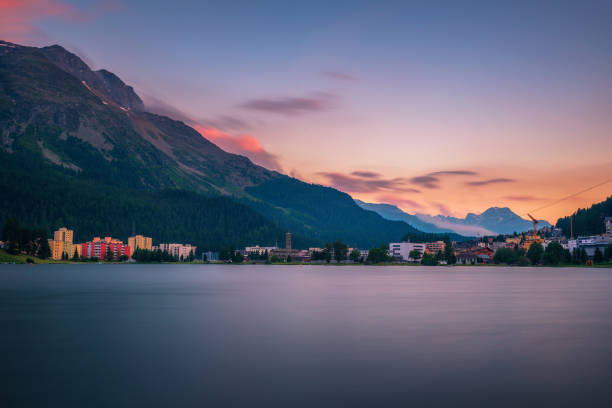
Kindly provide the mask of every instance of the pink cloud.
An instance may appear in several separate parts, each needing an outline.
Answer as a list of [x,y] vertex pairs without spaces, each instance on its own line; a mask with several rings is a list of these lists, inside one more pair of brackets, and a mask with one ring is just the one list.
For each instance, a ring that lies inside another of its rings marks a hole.
[[67,3],[61,0],[0,0],[0,38],[4,40],[16,42],[22,42],[26,40],[33,34],[40,33],[35,24],[39,21],[46,18],[60,18],[67,21],[78,22],[86,22],[96,17],[103,12],[118,11],[121,7],[120,3],[114,1],[106,2],[97,2],[93,10],[87,11],[82,11]]
[[195,124],[191,126],[203,136],[223,149],[229,152],[243,155],[249,158],[255,163],[270,169],[281,171],[283,170],[276,156],[264,149],[260,141],[252,135],[246,134],[232,135],[224,132],[214,127],[204,126]]
[[437,208],[440,214],[446,216],[453,216],[453,212],[444,204],[440,203],[433,203],[432,205],[436,208]]
[[421,204],[413,200],[407,199],[400,195],[396,194],[383,194],[385,195],[380,195],[376,197],[378,202],[396,205],[396,206],[401,208],[405,210],[420,210],[424,208]]

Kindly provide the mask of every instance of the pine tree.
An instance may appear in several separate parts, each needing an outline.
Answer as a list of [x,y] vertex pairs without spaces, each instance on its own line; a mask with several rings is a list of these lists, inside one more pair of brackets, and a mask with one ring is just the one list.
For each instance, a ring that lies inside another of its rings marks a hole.
[[21,233],[19,224],[17,220],[13,218],[9,218],[5,223],[3,229],[3,238],[7,243],[8,247],[7,249],[9,253],[14,254],[19,253],[19,245],[21,238]]
[[113,255],[110,244],[109,246],[108,244],[106,254],[106,260],[108,261],[112,261],[113,259]]
[[40,245],[39,243],[38,257],[44,259],[51,257],[51,252],[48,241],[47,236],[46,229],[42,228],[41,228],[38,233],[39,239]]
[[595,263],[599,263],[603,262],[604,259],[603,254],[599,247],[597,247],[594,254],[594,261]]
[[605,248],[604,255],[604,259],[607,261],[612,261],[612,243]]

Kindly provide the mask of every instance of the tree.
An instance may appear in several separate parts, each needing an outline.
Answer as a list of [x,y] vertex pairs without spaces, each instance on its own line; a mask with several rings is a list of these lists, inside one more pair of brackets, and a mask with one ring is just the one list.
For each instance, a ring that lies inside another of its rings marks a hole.
[[324,253],[324,258],[327,263],[330,263],[332,255],[333,248],[331,244],[330,243],[326,243],[323,251]]
[[607,261],[611,261],[612,259],[612,243],[605,248],[604,255],[604,259]]
[[112,261],[113,259],[113,253],[110,245],[107,245],[106,255],[105,259],[107,260],[105,261]]
[[41,228],[38,233],[39,239],[38,251],[37,255],[39,258],[46,259],[50,257],[51,257],[51,250],[49,246],[46,229],[45,228]]
[[544,251],[542,245],[538,243],[533,243],[529,248],[527,255],[533,265],[535,265],[539,264],[542,257],[542,255]]
[[597,247],[594,253],[594,259],[593,259],[595,263],[602,263],[604,259],[603,254],[599,247]]
[[557,242],[552,242],[547,245],[546,249],[543,255],[543,263],[549,265],[557,265],[564,260],[565,257],[564,250],[561,244]]
[[508,248],[499,248],[495,253],[493,259],[494,263],[499,264],[506,264],[510,265],[515,264],[520,256],[518,251],[513,250]]
[[72,259],[73,261],[77,261],[79,260],[78,251],[75,245],[75,248]]
[[437,265],[437,263],[434,256],[426,253],[423,257],[421,261],[421,263],[422,265],[433,266]]
[[358,249],[354,249],[350,252],[349,257],[349,259],[354,262],[356,263],[360,261],[360,252]]
[[584,248],[580,248],[580,257],[579,259],[580,263],[584,265],[587,261],[588,260],[588,256],[585,249]]
[[517,259],[517,265],[523,267],[530,265],[530,261],[525,255],[521,256]]
[[229,261],[231,258],[234,251],[231,249],[222,248],[219,252],[219,259],[222,261]]
[[383,244],[379,247],[375,247],[370,249],[368,254],[367,263],[379,263],[387,261],[389,259],[388,252],[388,245]]
[[244,257],[241,253],[237,251],[233,251],[231,258],[232,263],[241,263],[244,261]]
[[347,245],[338,240],[333,245],[334,252],[334,256],[335,260],[339,263],[347,258],[348,249]]
[[421,257],[421,253],[419,250],[413,249],[409,254],[409,259],[411,259],[415,261],[416,262],[418,262]]
[[19,253],[19,246],[21,239],[21,230],[19,224],[17,220],[13,218],[9,218],[5,223],[3,227],[3,238],[6,242],[8,247],[7,251],[12,254],[16,254]]
[[456,255],[455,255],[450,237],[446,236],[444,238],[445,245],[444,256],[448,264],[455,264],[456,262]]

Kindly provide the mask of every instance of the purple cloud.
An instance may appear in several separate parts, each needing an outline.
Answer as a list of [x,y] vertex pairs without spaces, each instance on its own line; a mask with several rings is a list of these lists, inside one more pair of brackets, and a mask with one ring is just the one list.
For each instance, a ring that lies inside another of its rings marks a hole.
[[345,81],[356,81],[359,79],[358,78],[349,74],[343,72],[337,71],[327,71],[323,72],[323,74],[328,77],[336,80]]
[[453,175],[467,175],[471,176],[479,174],[473,171],[457,170],[452,170],[450,171],[441,171],[429,173],[430,176],[434,176]]
[[466,182],[465,185],[470,186],[483,186],[492,184],[509,183],[516,182],[516,180],[507,178],[496,178],[492,179],[476,181]]
[[336,96],[332,94],[320,92],[315,94],[311,97],[284,97],[268,99],[256,99],[248,101],[240,105],[241,108],[247,109],[272,113],[290,116],[297,115],[309,112],[324,111],[329,109]]
[[351,175],[363,178],[377,178],[381,177],[381,174],[375,172],[367,171],[355,171],[351,173]]
[[434,189],[440,188],[439,184],[441,176],[473,176],[479,174],[473,171],[463,170],[447,170],[443,171],[432,172],[425,175],[411,178],[410,181],[414,184],[422,186],[423,188]]
[[410,181],[414,184],[420,185],[424,188],[433,189],[439,188],[438,181],[439,183],[439,178],[434,176],[427,175],[425,176],[419,176],[411,178]]
[[532,196],[506,196],[502,197],[504,200],[519,201],[527,202],[534,201],[540,201],[544,200],[544,199]]
[[366,193],[386,191],[409,193],[420,193],[420,191],[409,186],[409,180],[402,178],[385,179],[359,176],[355,176],[354,173],[370,173],[368,172],[354,172],[350,175],[334,172],[319,172],[318,174],[327,178],[330,184],[341,191]]

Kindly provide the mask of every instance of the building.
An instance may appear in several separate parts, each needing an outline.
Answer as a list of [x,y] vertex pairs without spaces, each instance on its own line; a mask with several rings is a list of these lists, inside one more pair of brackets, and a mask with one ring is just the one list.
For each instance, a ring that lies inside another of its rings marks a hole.
[[214,262],[219,261],[219,254],[218,252],[208,251],[206,252],[202,252],[202,261]]
[[458,254],[456,257],[457,260],[456,263],[459,264],[467,265],[472,264],[476,264],[478,261],[478,256],[472,252],[466,251],[468,252],[463,252]]
[[76,250],[78,256],[80,256],[80,248],[78,248],[78,245],[73,244],[73,240],[74,232],[64,227],[54,231],[54,237],[52,240],[48,240],[51,253],[51,258],[55,260],[60,260],[64,257],[69,258],[73,258]]
[[251,246],[245,247],[245,253],[248,254],[257,253],[258,255],[262,255],[268,252],[268,253],[279,248],[275,246],[271,247],[261,247],[258,245],[254,246]]
[[286,232],[285,237],[285,248],[279,248],[273,249],[268,252],[271,258],[273,256],[286,260],[289,256],[292,259],[300,256],[300,251],[292,249],[292,241],[291,243],[292,235],[290,232]]
[[134,252],[138,249],[142,249],[152,251],[152,237],[147,237],[140,235],[136,235],[128,238],[128,245]]
[[56,241],[60,241],[68,243],[73,243],[73,230],[70,230],[64,227],[61,228],[54,232],[54,240]]
[[398,260],[407,261],[416,261],[416,259],[410,258],[410,253],[415,250],[420,252],[422,258],[427,249],[426,244],[424,243],[401,242],[399,243],[389,243],[389,256],[390,256]]
[[367,249],[361,249],[359,250],[360,256],[360,261],[366,261],[368,257],[369,253],[369,250]]
[[131,248],[120,240],[109,237],[102,239],[100,237],[96,237],[91,241],[80,244],[81,248],[81,257],[86,258],[96,258],[101,260],[105,260],[109,258],[109,253],[112,260],[119,260],[124,256],[130,259],[131,257]]
[[286,232],[285,237],[285,249],[286,249],[288,253],[290,253],[292,248],[291,244],[291,240],[292,236],[290,232]]
[[[600,236],[579,237],[576,241],[577,241],[577,247],[584,249],[588,257],[592,259],[594,256],[597,249],[604,253],[607,246],[612,245],[612,237],[602,235]],[[569,250],[569,244],[568,247]]]
[[154,251],[158,249],[163,252],[166,252],[180,260],[186,260],[191,255],[195,256],[196,248],[190,244],[168,243],[160,243],[159,246],[152,247]]
[[607,235],[612,235],[612,217],[605,217],[604,221],[605,225],[605,230]]
[[425,244],[427,252],[432,254],[436,254],[439,252],[444,252],[445,250],[445,245],[444,241],[437,241],[435,242],[429,242]]
[[53,240],[49,240],[49,245],[51,254],[51,258],[55,260],[61,260],[64,253],[64,243],[63,241]]

